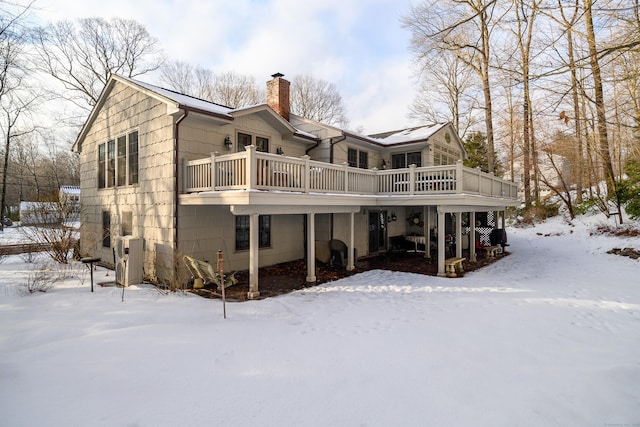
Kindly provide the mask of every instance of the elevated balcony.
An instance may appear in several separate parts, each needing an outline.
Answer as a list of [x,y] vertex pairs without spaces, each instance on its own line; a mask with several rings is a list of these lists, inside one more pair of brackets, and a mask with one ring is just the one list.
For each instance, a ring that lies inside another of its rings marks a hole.
[[463,194],[505,199],[512,205],[517,198],[517,184],[480,171],[463,166],[461,161],[454,165],[422,167],[412,165],[408,168],[387,170],[363,169],[311,160],[308,155],[297,158],[255,151],[255,146],[249,146],[246,151],[222,155],[213,154],[207,158],[183,162],[184,182],[183,193],[220,192],[236,190],[256,190],[310,194],[346,194],[375,196],[408,195],[430,195]]

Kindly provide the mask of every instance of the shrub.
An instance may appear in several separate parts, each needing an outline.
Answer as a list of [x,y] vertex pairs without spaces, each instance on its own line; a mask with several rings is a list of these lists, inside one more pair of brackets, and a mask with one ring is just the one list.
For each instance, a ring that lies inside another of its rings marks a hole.
[[23,295],[28,295],[33,294],[39,292],[46,292],[52,288],[54,284],[54,281],[51,277],[50,271],[41,268],[33,271],[27,275],[26,281],[22,284],[21,293]]

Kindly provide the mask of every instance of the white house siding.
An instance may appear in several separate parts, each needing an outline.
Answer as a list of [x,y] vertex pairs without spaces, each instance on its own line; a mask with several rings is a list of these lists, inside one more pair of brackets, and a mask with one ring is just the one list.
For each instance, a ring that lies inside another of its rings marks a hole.
[[[179,252],[203,260],[214,261],[218,250],[223,250],[225,261],[225,269],[234,270],[247,270],[249,266],[249,250],[235,251],[235,216],[229,212],[229,206],[180,206],[179,230]],[[266,266],[301,259],[304,255],[304,215],[271,215],[271,247],[259,249],[259,266]]]
[[[133,222],[133,235],[144,238],[144,276],[162,279],[172,270],[173,256],[173,234],[172,230],[174,198],[173,143],[173,117],[167,115],[167,108],[165,104],[125,85],[116,82],[88,131],[81,148],[81,173],[82,209],[81,249],[83,253],[101,257],[105,261],[112,261],[112,249],[102,247],[102,210],[111,212],[111,237],[121,235],[121,220],[123,212],[132,212]],[[139,149],[139,184],[97,189],[97,149],[99,144],[138,129]]]
[[[288,139],[283,139],[279,131],[255,116],[243,116],[236,119],[231,123],[221,125],[199,119],[191,113],[179,126],[179,134],[180,140],[179,147],[180,153],[179,158],[189,160],[199,159],[209,155],[214,152],[221,154],[226,154],[237,151],[237,133],[240,132],[269,139],[269,151],[275,154],[278,147],[282,148],[287,156],[301,156],[305,154],[306,146],[299,142]],[[230,151],[224,146],[224,139],[228,134],[233,144]]]
[[310,152],[310,156],[314,160],[329,162],[330,158],[330,138],[342,136],[342,132],[338,129],[315,122],[307,120],[297,116],[292,115],[290,121],[297,129],[316,135],[322,142]]
[[[225,268],[236,270],[246,270],[249,266],[249,250],[235,251],[235,216],[231,214],[229,206],[179,206],[178,236],[179,240],[179,253],[210,261],[214,261],[217,250],[223,250],[225,259]],[[299,142],[282,138],[280,131],[271,126],[263,120],[255,116],[242,116],[237,118],[230,124],[219,125],[198,119],[190,114],[179,126],[179,143],[180,159],[194,160],[209,155],[213,152],[224,154],[229,152],[224,145],[224,136],[229,135],[234,144],[232,151],[237,151],[237,133],[241,132],[269,139],[269,151],[274,154],[280,146],[288,156],[301,156],[305,154],[306,146]],[[259,249],[259,266],[265,266],[300,259],[304,256],[304,224],[302,215],[272,215],[271,247]],[[181,183],[183,171],[180,167],[179,174]]]

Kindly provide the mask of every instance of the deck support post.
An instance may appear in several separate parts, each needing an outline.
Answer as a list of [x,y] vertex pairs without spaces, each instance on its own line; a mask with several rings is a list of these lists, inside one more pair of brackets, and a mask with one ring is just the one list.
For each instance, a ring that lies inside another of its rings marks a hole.
[[456,220],[455,225],[455,232],[456,252],[456,257],[461,258],[462,256],[462,212],[456,212],[455,216]]
[[356,212],[350,212],[349,215],[349,228],[350,232],[349,239],[348,252],[347,261],[347,265],[346,267],[347,271],[353,271],[355,268],[355,246],[354,248],[355,240],[355,221],[354,217]]
[[432,225],[431,216],[432,209],[430,206],[426,206],[425,209],[426,212],[424,217],[425,219],[425,258],[431,258],[431,223]]
[[469,260],[474,263],[477,259],[476,256],[476,234],[475,227],[476,225],[475,212],[470,212],[470,220],[469,249],[470,253]]
[[307,272],[306,283],[314,283],[317,281],[315,267],[315,213],[308,213],[307,216]]
[[438,271],[437,275],[441,277],[446,277],[445,264],[445,212],[438,207],[437,215],[438,243]]
[[259,287],[259,231],[259,214],[256,213],[249,216],[250,224],[249,222],[250,234],[250,249],[249,272],[249,286],[248,299],[254,299],[260,296]]

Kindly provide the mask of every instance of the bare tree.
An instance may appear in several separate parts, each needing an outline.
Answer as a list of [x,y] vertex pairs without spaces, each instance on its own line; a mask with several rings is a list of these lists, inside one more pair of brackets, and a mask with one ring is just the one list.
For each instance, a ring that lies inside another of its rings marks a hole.
[[[516,26],[514,33],[520,58],[520,62],[517,71],[517,80],[522,83],[523,97],[523,108],[522,112],[523,124],[523,172],[525,207],[531,206],[533,199],[539,202],[538,180],[535,178],[538,173],[537,151],[536,149],[531,90],[532,77],[530,72],[532,57],[532,45],[536,19],[539,12],[539,0],[532,0],[528,3],[524,0],[514,0],[514,10]],[[534,195],[532,198],[531,179],[532,173],[534,177]]]
[[171,89],[180,93],[200,97],[194,87],[194,67],[189,63],[182,61],[168,61],[161,69],[161,81]]
[[213,82],[212,95],[213,101],[234,108],[244,107],[264,103],[265,97],[264,91],[258,88],[255,78],[251,76],[243,75],[232,72],[228,72],[214,75]]
[[[22,21],[29,11],[31,3],[24,6],[19,6],[6,2],[0,2],[0,126],[4,151],[2,169],[2,179],[0,201],[0,219],[5,215],[9,160],[12,147],[12,142],[22,134],[29,131],[21,123],[22,116],[32,108],[35,98],[26,88],[27,68],[24,61],[24,46],[26,42],[27,29],[23,25]],[[0,220],[0,230],[3,229],[3,222]]]
[[[580,113],[579,94],[579,84],[576,67],[576,54],[574,48],[574,35],[579,9],[578,0],[576,0],[570,15],[566,11],[570,6],[563,6],[561,0],[558,0],[558,6],[562,20],[560,22],[566,34],[567,46],[567,63],[571,78],[571,89],[575,143],[575,159],[576,157],[574,178],[576,185],[577,192],[576,197],[576,203],[582,203],[583,177],[583,169],[584,165],[583,158],[583,147],[582,122]],[[569,114],[561,112],[560,119],[565,121],[565,123],[569,123]]]
[[433,123],[452,122],[463,140],[469,129],[473,128],[478,122],[476,115],[479,106],[473,89],[472,72],[459,57],[456,52],[443,52],[438,61],[432,61],[428,67],[422,71],[421,78],[422,80],[419,93],[414,99],[411,109],[410,117],[425,120]]
[[88,111],[95,105],[102,90],[113,73],[133,78],[158,69],[164,61],[159,49],[157,39],[151,35],[143,25],[133,20],[114,18],[109,21],[99,18],[83,18],[76,22],[65,20],[36,29],[35,45],[39,55],[38,62],[40,68],[60,82],[69,93],[67,100]]
[[321,79],[317,79],[309,75],[296,75],[292,81],[291,94],[291,112],[302,117],[331,125],[336,125],[345,126],[348,124],[343,103],[342,98],[334,84]]
[[[78,233],[76,226],[79,216],[79,212],[73,204],[58,199],[56,194],[55,200],[47,201],[35,202],[29,213],[29,219],[30,227],[23,227],[22,232],[29,241],[41,245],[46,253],[55,261],[62,264],[68,264],[70,252],[76,242]],[[25,217],[22,222],[27,222]]]
[[[22,123],[23,116],[28,114],[32,109],[38,97],[29,93],[23,94],[11,92],[5,95],[0,103],[0,127],[4,141],[4,156],[2,180],[2,186],[0,200],[0,214],[4,215],[6,203],[8,176],[9,153],[11,152],[14,140],[34,131],[32,125]],[[0,221],[0,230],[3,229],[2,221]]]
[[425,0],[421,4],[412,7],[410,13],[402,19],[403,25],[413,33],[411,43],[416,62],[423,68],[428,63],[427,58],[445,51],[458,52],[460,58],[477,73],[482,85],[485,115],[485,121],[489,158],[489,170],[494,171],[494,144],[493,113],[490,74],[492,35],[493,30],[500,21],[504,12],[498,8],[503,4],[495,0]]
[[233,72],[215,74],[210,70],[199,67],[195,67],[185,62],[177,61],[171,61],[162,68],[161,80],[171,89],[181,93],[234,108],[240,108],[258,104],[264,102],[265,96],[263,91],[258,88],[255,78]]

